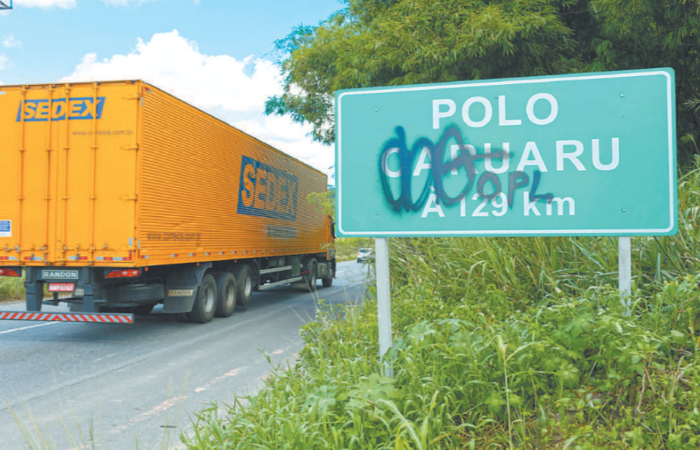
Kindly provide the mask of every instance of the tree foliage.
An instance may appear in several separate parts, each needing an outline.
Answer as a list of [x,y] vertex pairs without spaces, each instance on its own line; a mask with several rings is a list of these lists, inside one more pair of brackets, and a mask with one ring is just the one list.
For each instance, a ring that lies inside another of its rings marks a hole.
[[284,95],[268,100],[267,114],[290,114],[297,122],[308,122],[314,125],[313,138],[328,144],[334,143],[334,92],[340,89],[599,71],[670,67],[676,71],[677,111],[680,161],[689,161],[692,154],[700,152],[694,142],[700,138],[700,0],[347,0],[346,7],[315,27],[301,26],[276,44],[284,56],[280,63],[286,74]]

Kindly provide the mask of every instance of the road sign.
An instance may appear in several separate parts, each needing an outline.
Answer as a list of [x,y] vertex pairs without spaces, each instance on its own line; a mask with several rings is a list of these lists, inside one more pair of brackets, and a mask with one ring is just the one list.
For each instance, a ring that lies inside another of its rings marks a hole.
[[671,68],[643,70],[348,90],[336,93],[337,134],[336,155],[338,230],[341,236],[404,236],[671,235],[677,232],[675,104],[674,73]]

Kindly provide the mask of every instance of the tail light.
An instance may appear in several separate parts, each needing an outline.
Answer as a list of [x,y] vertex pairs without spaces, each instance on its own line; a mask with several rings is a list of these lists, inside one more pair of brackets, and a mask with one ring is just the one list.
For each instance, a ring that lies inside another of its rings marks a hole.
[[141,269],[124,269],[122,270],[113,270],[108,273],[104,278],[125,278],[136,277],[141,275]]
[[4,268],[0,268],[0,276],[16,277],[20,277],[21,276],[19,272],[14,269]]

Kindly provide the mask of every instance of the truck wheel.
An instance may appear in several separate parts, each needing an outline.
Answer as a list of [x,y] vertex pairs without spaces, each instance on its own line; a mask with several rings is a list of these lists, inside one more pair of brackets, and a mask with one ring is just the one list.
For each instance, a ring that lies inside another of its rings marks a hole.
[[305,277],[305,281],[309,290],[312,292],[316,291],[317,287],[317,277],[318,269],[317,264],[315,259],[313,259],[309,262],[308,267],[309,273]]
[[237,291],[237,287],[235,278],[231,272],[226,271],[220,273],[215,276],[217,287],[217,291],[218,295],[215,315],[218,317],[228,317],[232,315],[236,305]]
[[155,305],[156,304],[148,304],[144,305],[139,305],[133,308],[133,313],[137,315],[146,315],[150,314],[153,309]]
[[329,273],[328,277],[322,279],[322,283],[323,287],[327,288],[332,286],[333,282],[333,278],[334,274],[333,273]]
[[253,281],[251,269],[248,265],[240,265],[235,268],[233,273],[235,281],[238,286],[238,295],[236,301],[237,304],[241,306],[247,306],[250,302],[252,298],[253,288]]
[[190,321],[198,323],[206,323],[212,320],[216,311],[217,293],[216,283],[214,277],[210,275],[205,275],[197,291],[196,298],[192,310],[188,315]]

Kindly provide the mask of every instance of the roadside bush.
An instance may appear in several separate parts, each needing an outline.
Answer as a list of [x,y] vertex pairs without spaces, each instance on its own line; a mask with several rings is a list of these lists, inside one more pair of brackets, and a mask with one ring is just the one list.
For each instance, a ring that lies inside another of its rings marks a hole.
[[369,238],[339,238],[335,240],[336,256],[338,262],[347,261],[354,261],[356,258],[358,250],[363,247],[374,247],[374,240]]
[[[616,290],[592,291],[580,298],[562,298],[499,321],[483,312],[460,313],[461,318],[425,320],[409,327],[395,342],[387,358],[394,369],[394,378],[384,377],[377,355],[375,324],[371,320],[371,301],[364,310],[352,309],[344,321],[322,319],[305,327],[306,345],[296,366],[275,372],[265,386],[245,407],[238,400],[223,418],[214,416],[216,408],[202,412],[189,448],[425,448],[560,448],[568,442],[575,448],[693,448],[700,433],[697,406],[700,401],[700,382],[696,349],[700,300],[696,292],[700,276],[670,282],[651,298],[637,298],[628,317]],[[396,309],[414,311],[423,305],[413,299],[395,302]],[[481,297],[482,307],[502,304],[498,294]]]
[[[700,304],[698,266],[698,213],[700,205],[700,172],[694,169],[679,182],[679,234],[674,237],[632,238],[634,289],[629,308],[621,303],[617,287],[617,238],[550,238],[392,239],[391,262],[394,344],[381,362],[377,354],[376,302],[370,297],[363,305],[323,312],[303,329],[305,345],[295,365],[274,371],[258,394],[233,402],[224,418],[217,415],[218,404],[197,414],[193,436],[183,437],[189,448],[367,449],[502,448],[562,449],[697,448],[700,435],[700,367],[697,350],[700,343]],[[384,363],[393,367],[393,377],[385,376]]]
[[0,277],[0,302],[7,301],[16,300],[24,298],[25,293],[24,284],[24,278],[6,277]]

